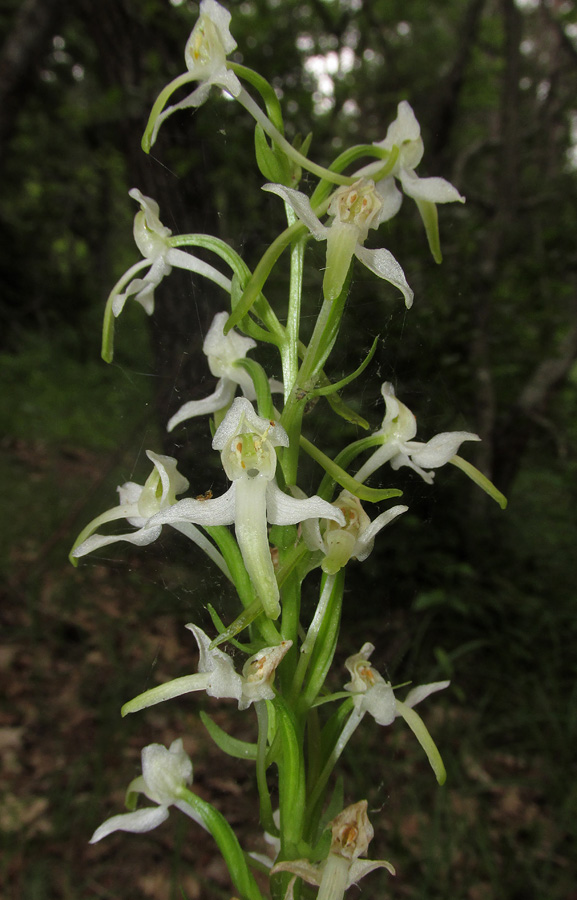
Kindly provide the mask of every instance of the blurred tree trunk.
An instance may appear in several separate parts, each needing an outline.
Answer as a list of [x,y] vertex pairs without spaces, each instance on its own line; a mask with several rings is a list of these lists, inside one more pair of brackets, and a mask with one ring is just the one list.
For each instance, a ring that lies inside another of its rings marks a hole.
[[477,39],[486,0],[471,0],[466,9],[459,32],[459,43],[457,52],[447,75],[441,82],[431,118],[431,138],[427,147],[427,156],[432,172],[439,173],[446,170],[445,150],[458,115],[459,98],[465,81],[467,67]]
[[532,436],[537,429],[544,429],[550,433],[555,450],[562,456],[565,451],[555,425],[547,410],[555,395],[564,383],[577,357],[577,316],[568,332],[560,343],[557,354],[538,363],[519,395],[517,401],[509,411],[496,436],[494,478],[501,489],[507,494],[523,462],[523,455]]
[[[137,4],[127,0],[76,0],[81,16],[98,50],[104,88],[121,89],[125,106],[116,128],[117,142],[126,161],[129,187],[135,187],[159,202],[161,221],[176,233],[201,232],[218,234],[218,218],[204,171],[194,169],[182,180],[161,162],[163,147],[162,133],[151,155],[147,155],[141,150],[140,142],[155,95],[151,96],[135,109],[134,98],[140,96],[146,57],[154,50],[166,61],[165,72],[170,70],[170,60],[182,56],[185,35],[180,46],[173,46],[169,35],[142,25]],[[162,428],[173,413],[188,399],[208,391],[202,383],[207,375],[206,361],[201,351],[203,337],[217,308],[213,296],[217,294],[222,305],[222,291],[199,276],[176,269],[156,291],[154,313],[150,321],[151,335],[155,355],[156,399],[158,419]],[[198,144],[194,132],[194,119],[189,115],[184,129],[170,129],[170,149]],[[165,438],[165,451],[173,453],[175,439],[168,434]],[[158,84],[158,92],[164,84],[164,80]]]
[[[497,408],[491,356],[492,300],[499,274],[500,266],[508,248],[510,231],[518,213],[517,169],[519,154],[518,111],[520,46],[522,37],[522,18],[514,0],[501,0],[501,13],[503,25],[503,45],[504,61],[500,101],[498,163],[493,190],[494,202],[492,219],[487,228],[485,245],[481,252],[481,262],[473,319],[473,338],[471,346],[471,360],[476,386],[477,427],[482,440],[477,458],[477,465],[490,479],[494,478],[496,412]],[[487,496],[476,493],[473,510],[478,515],[483,514],[487,506]]]
[[38,74],[38,60],[42,58],[51,38],[55,34],[63,7],[61,0],[23,0],[8,34],[0,51],[0,162],[5,154],[5,148],[13,132],[19,111],[23,106],[26,95],[33,87]]

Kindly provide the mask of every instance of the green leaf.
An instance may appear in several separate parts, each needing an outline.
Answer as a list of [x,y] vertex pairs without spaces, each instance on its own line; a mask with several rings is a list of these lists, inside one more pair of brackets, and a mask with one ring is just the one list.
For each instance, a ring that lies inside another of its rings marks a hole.
[[218,725],[203,711],[200,711],[200,718],[212,739],[218,747],[231,757],[241,759],[256,760],[257,756],[257,744],[240,740],[229,735]]
[[[241,652],[249,656],[254,655],[261,647],[260,643],[239,642],[233,638],[229,638],[228,642],[238,649]],[[206,607],[215,628],[219,634],[224,633],[227,627],[211,603],[207,603]]]
[[327,401],[335,413],[345,420],[354,425],[362,428],[367,431],[371,425],[358,413],[350,407],[337,395],[330,395],[326,397]]
[[281,832],[289,843],[296,847],[301,839],[305,800],[305,790],[304,767],[301,749],[301,742],[293,712],[281,697],[277,696],[274,701],[266,701],[275,708],[281,739],[282,755],[278,762],[279,776],[279,804],[281,819]]
[[[339,632],[344,586],[344,568],[334,575],[334,582],[325,614],[318,632],[312,653],[308,669],[308,676],[305,687],[301,694],[303,705],[310,706],[317,698],[323,686],[334,657]],[[326,576],[322,580],[322,586],[326,580]]]
[[259,617],[263,612],[263,608],[261,600],[257,597],[249,607],[245,608],[229,626],[213,640],[209,646],[209,650],[213,649],[226,641],[229,641],[241,632]]
[[257,164],[262,175],[269,181],[282,184],[291,187],[294,182],[292,172],[292,164],[286,155],[276,145],[270,146],[264,131],[261,126],[257,124],[255,128],[255,151]]
[[340,390],[361,375],[372,359],[376,350],[379,337],[377,334],[370,350],[366,357],[356,370],[349,375],[337,382],[331,383],[320,388],[316,388],[309,392],[309,396],[327,396]]

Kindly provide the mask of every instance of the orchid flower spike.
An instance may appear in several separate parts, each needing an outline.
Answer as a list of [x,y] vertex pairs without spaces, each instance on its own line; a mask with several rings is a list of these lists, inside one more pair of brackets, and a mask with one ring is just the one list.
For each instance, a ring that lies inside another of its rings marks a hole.
[[168,818],[170,806],[182,803],[185,795],[183,790],[192,783],[193,771],[192,762],[184,750],[182,739],[174,740],[168,749],[160,744],[150,744],[142,750],[142,775],[132,781],[127,790],[127,807],[134,809],[137,794],[142,793],[156,805],[111,817],[98,827],[89,842],[94,844],[115,831],[139,833],[148,832],[164,822]]
[[276,194],[291,206],[299,219],[309,230],[317,241],[327,240],[327,256],[323,287],[324,299],[334,301],[341,293],[353,256],[379,277],[390,282],[403,293],[407,308],[411,307],[414,295],[406,280],[403,270],[392,254],[387,249],[368,249],[363,246],[370,228],[376,229],[386,217],[387,208],[383,198],[381,188],[370,179],[362,177],[353,184],[340,187],[333,195],[327,212],[333,219],[329,226],[322,224],[311,206],[309,198],[302,192],[277,184],[264,184],[263,190]]
[[334,506],[342,511],[345,518],[345,525],[341,526],[333,520],[312,520],[303,524],[303,537],[310,551],[322,551],[324,555],[321,566],[326,574],[336,574],[350,559],[365,560],[373,550],[375,538],[379,531],[408,509],[407,505],[397,505],[377,516],[372,522],[363,508],[359,499],[347,490],[343,490],[334,502]]
[[395,875],[395,870],[391,863],[385,860],[371,860],[358,858],[367,852],[368,846],[374,835],[374,831],[367,814],[367,801],[363,800],[346,808],[331,822],[332,838],[329,854],[320,864],[313,864],[307,859],[292,860],[275,864],[271,870],[271,874],[278,872],[290,872],[308,883],[319,887],[317,900],[342,900],[347,889],[371,872],[379,868],[386,868],[390,874]]
[[344,689],[352,693],[356,717],[359,721],[368,711],[379,725],[386,726],[392,724],[396,717],[402,716],[415,734],[427,756],[439,783],[443,783],[446,776],[444,767],[438,751],[421,718],[414,712],[413,707],[433,693],[447,688],[451,682],[443,681],[426,684],[410,690],[404,702],[399,701],[395,696],[393,688],[370,663],[369,659],[375,648],[373,644],[367,642],[362,647],[360,652],[350,657],[344,663],[351,676],[351,681],[344,685]]
[[[189,486],[188,480],[178,472],[176,459],[147,450],[146,455],[153,464],[153,470],[143,486],[130,481],[118,487],[119,504],[96,517],[85,527],[76,540],[70,555],[72,561],[116,542],[123,541],[139,546],[145,546],[156,540],[161,535],[162,525],[148,526],[151,517],[176,503],[176,496],[185,492]],[[172,523],[174,527],[195,543],[204,551],[230,580],[231,575],[221,554],[201,531],[193,525],[185,523]],[[95,533],[100,526],[119,519],[125,519],[138,530],[126,533],[106,535]]]
[[377,469],[389,461],[394,471],[403,466],[408,466],[416,472],[429,484],[433,484],[434,472],[424,470],[443,466],[453,458],[463,441],[481,441],[477,434],[461,431],[439,433],[427,442],[413,441],[417,431],[416,417],[403,403],[396,398],[393,384],[386,382],[382,384],[381,392],[386,404],[386,413],[381,426],[374,434],[383,436],[383,443],[372,454],[356,474],[354,479],[363,482]]
[[[160,127],[163,121],[176,110],[201,106],[207,99],[212,85],[220,86],[235,98],[241,91],[241,84],[235,74],[227,68],[227,56],[238,46],[230,31],[231,14],[215,0],[202,0],[200,7],[200,16],[187,42],[185,49],[185,60],[187,72],[173,80],[160,94],[152,110],[143,139],[143,148],[147,153],[155,142]],[[193,81],[200,81],[199,86],[190,94],[179,102],[165,109],[166,102],[175,90]]]
[[[395,178],[399,181],[405,194],[415,200],[424,223],[431,250],[436,261],[441,263],[436,203],[465,202],[465,198],[461,196],[456,188],[443,178],[437,177],[421,178],[414,172],[424,155],[424,146],[420,133],[420,126],[408,101],[401,101],[398,105],[397,116],[388,129],[384,141],[376,142],[376,146],[389,151],[398,150],[398,156],[391,174],[383,180],[381,191],[385,199],[381,221],[385,221],[395,216],[402,204],[402,195],[395,186]],[[379,161],[364,167],[357,173],[366,177],[375,174],[383,162]]]
[[280,525],[296,524],[307,519],[320,517],[332,519],[344,525],[343,513],[316,495],[306,499],[296,499],[285,494],[277,485],[275,475],[277,460],[275,448],[288,446],[289,440],[285,430],[279,423],[258,416],[250,402],[245,398],[236,398],[216,432],[212,444],[213,448],[221,451],[221,460],[226,473],[232,484],[228,491],[221,497],[204,501],[183,500],[153,517],[148,526],[186,522],[204,525],[234,525],[237,539],[247,571],[267,616],[276,619],[280,613],[279,592],[267,537],[267,522]]
[[[238,386],[241,388],[243,395],[252,401],[256,399],[256,395],[251,377],[245,369],[237,365],[238,361],[244,359],[249,351],[257,346],[255,341],[238,333],[233,329],[225,335],[224,327],[229,317],[229,313],[223,312],[215,316],[203,342],[203,352],[207,357],[210,371],[218,380],[215,391],[209,396],[201,400],[190,401],[184,404],[169,420],[166,430],[170,431],[180,423],[194,417],[212,414],[226,408],[231,404]],[[270,391],[282,392],[284,388],[281,382],[269,378]]]
[[231,657],[217,647],[210,649],[211,639],[197,626],[191,623],[186,626],[194,634],[199,650],[198,674],[178,678],[144,692],[124,705],[121,712],[123,716],[191,692],[206,691],[207,695],[218,699],[229,698],[237,700],[240,709],[246,709],[253,701],[274,699],[275,693],[272,686],[276,669],[292,645],[292,641],[283,641],[277,647],[265,647],[247,660],[240,676],[236,671]]

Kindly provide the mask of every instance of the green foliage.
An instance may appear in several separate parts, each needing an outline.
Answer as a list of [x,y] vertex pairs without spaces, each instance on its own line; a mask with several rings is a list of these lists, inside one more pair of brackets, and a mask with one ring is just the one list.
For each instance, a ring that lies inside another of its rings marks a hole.
[[0,355],[0,375],[4,388],[3,402],[0,411],[0,429],[6,434],[29,441],[41,441],[50,445],[66,444],[98,450],[112,450],[125,443],[127,436],[143,426],[149,416],[146,409],[152,399],[151,380],[144,375],[141,368],[148,355],[147,334],[136,314],[130,323],[132,339],[130,357],[123,368],[105,366],[94,353],[88,360],[83,357],[82,339],[73,328],[62,326],[48,341],[44,334],[29,333],[23,337],[19,354],[5,353]]

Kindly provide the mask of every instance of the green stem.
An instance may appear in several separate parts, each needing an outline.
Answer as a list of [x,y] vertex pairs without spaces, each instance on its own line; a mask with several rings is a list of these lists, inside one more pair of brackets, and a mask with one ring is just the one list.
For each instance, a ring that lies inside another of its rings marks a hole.
[[202,824],[215,840],[224,859],[235,887],[242,900],[263,900],[262,895],[248,866],[246,858],[235,835],[227,821],[218,810],[189,790],[181,788],[181,798],[175,805],[183,812]]
[[364,713],[360,713],[354,708],[339,736],[335,746],[329,756],[321,773],[317,778],[308,800],[307,806],[307,810],[312,813],[322,796],[335,765],[345,748],[352,735],[364,717]]
[[293,712],[281,697],[277,696],[274,701],[270,701],[274,706],[281,738],[282,751],[277,762],[279,773],[279,797],[281,844],[281,855],[285,858],[293,858],[302,837],[305,797],[305,782],[302,737],[297,726]]
[[[307,238],[303,235],[293,242],[291,249],[289,297],[287,319],[285,328],[287,340],[286,349],[286,360],[284,384],[285,388],[285,401],[292,391],[298,374],[298,351],[300,328],[300,322],[304,260],[304,250]],[[289,204],[285,203],[285,207],[289,226],[296,224],[299,220]],[[290,479],[288,483],[293,483]]]
[[[242,283],[251,282],[254,278],[244,260],[224,241],[211,235],[201,234],[184,234],[169,238],[170,245],[174,247],[191,246],[208,249],[213,252],[226,262],[238,277]],[[274,337],[279,345],[286,341],[285,330],[259,289],[256,293],[253,302],[258,315]],[[233,324],[237,324],[242,316],[239,316]]]
[[277,828],[274,822],[271,799],[266,777],[266,757],[269,721],[267,703],[263,700],[255,702],[255,709],[257,714],[258,724],[256,771],[257,784],[260,800],[260,822],[265,831],[273,835],[277,833]]
[[354,183],[354,178],[341,175],[314,163],[294,148],[278,130],[246,91],[242,89],[235,99],[247,110],[276,144],[296,163],[313,174],[334,184],[343,185],[350,185]]
[[293,682],[292,689],[292,695],[293,701],[299,696],[307,669],[310,662],[312,653],[330,600],[334,585],[336,575],[328,575],[324,581],[319,600],[313,619],[309,628],[305,639],[300,648],[300,656]]

